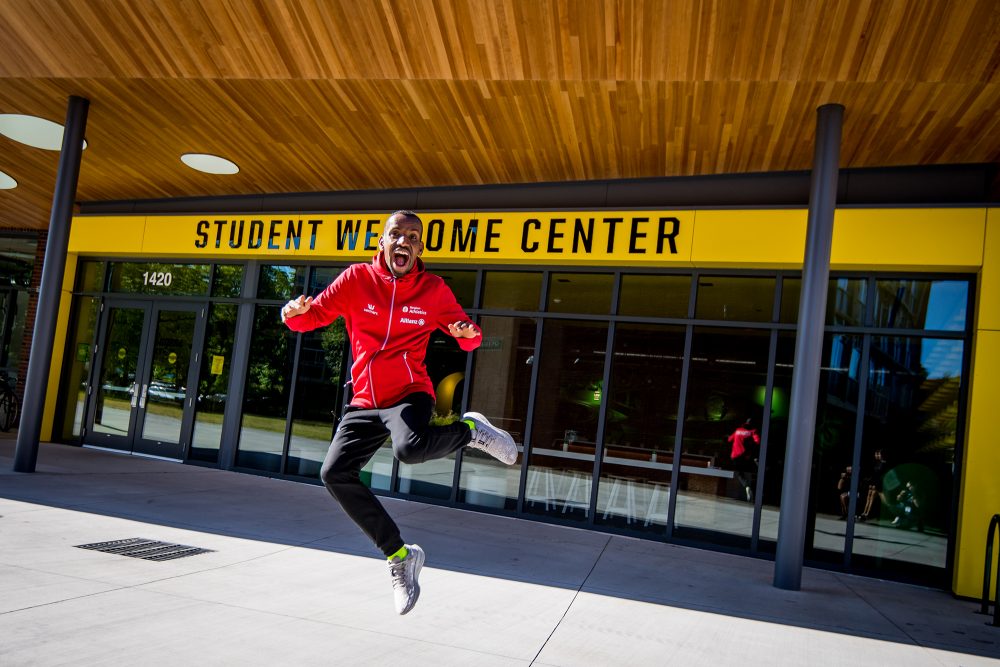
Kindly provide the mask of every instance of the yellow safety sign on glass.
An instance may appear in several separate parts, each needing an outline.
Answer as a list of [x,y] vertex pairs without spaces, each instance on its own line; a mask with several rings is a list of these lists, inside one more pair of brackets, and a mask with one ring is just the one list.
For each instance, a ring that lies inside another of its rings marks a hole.
[[225,360],[224,356],[213,355],[212,359],[211,370],[211,374],[220,375],[223,373],[224,362]]
[[175,364],[177,360],[177,354],[174,352],[170,352],[172,353],[169,353],[167,358],[169,363],[171,364]]

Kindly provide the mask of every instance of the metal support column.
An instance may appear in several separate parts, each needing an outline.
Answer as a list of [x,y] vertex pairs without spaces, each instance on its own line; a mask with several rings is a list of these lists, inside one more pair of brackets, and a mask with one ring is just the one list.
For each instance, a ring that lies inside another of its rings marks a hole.
[[65,266],[71,222],[78,180],[89,105],[88,99],[70,95],[68,106],[54,194],[33,332],[13,470],[17,472],[35,472],[42,419],[54,344],[54,338]]
[[818,108],[814,160],[811,182],[807,232],[794,359],[786,458],[784,468],[780,518],[776,551],[774,586],[786,590],[800,590],[807,518],[808,499],[818,394],[837,186],[842,123],[844,107],[838,104],[827,104]]

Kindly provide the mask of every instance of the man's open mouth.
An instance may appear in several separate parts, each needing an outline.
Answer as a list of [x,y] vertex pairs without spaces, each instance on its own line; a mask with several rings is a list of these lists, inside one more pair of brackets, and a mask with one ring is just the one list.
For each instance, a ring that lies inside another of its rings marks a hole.
[[410,255],[407,251],[397,250],[393,252],[392,259],[393,265],[398,268],[404,268],[408,263],[410,259]]

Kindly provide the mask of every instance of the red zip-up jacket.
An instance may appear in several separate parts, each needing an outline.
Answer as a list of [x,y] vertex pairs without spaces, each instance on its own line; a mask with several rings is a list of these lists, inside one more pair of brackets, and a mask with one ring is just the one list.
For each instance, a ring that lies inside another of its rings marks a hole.
[[[304,332],[328,325],[341,315],[345,318],[346,328],[352,347],[353,364],[351,370],[354,395],[350,405],[366,409],[391,406],[409,394],[423,392],[436,396],[425,366],[426,350],[430,336],[436,328],[448,334],[448,324],[469,319],[442,278],[426,272],[419,257],[412,271],[398,279],[387,268],[381,250],[371,262],[351,265],[312,301],[310,309],[301,315],[287,318],[285,323],[291,330]],[[482,335],[471,338],[455,338],[462,350],[472,351],[480,345]]]

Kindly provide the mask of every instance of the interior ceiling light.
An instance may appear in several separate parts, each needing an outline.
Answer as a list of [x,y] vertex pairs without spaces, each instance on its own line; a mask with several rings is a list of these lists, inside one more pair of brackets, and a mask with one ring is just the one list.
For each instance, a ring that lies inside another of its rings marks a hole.
[[218,156],[208,154],[188,153],[181,156],[181,160],[188,166],[192,168],[206,173],[215,174],[235,174],[239,172],[239,167],[233,162],[229,160]]
[[[60,151],[62,146],[64,127],[58,123],[34,116],[18,114],[0,114],[0,133],[11,139],[30,146],[47,150]],[[87,141],[83,140],[83,148],[87,149]]]
[[4,172],[0,170],[0,190],[7,189],[12,189],[18,186],[16,180]]

